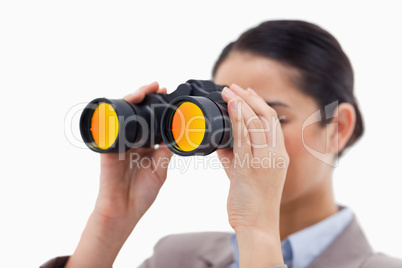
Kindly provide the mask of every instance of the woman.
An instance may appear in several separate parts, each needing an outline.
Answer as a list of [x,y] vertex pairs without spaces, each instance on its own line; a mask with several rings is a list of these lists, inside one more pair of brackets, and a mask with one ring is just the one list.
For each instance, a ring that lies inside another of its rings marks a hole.
[[[218,150],[218,155],[230,180],[230,187],[227,205],[228,218],[236,234],[218,233],[204,233],[173,235],[161,239],[155,247],[154,255],[143,263],[141,267],[291,267],[402,267],[402,261],[373,252],[351,211],[335,203],[331,180],[333,168],[339,156],[359,139],[364,129],[362,119],[353,91],[353,72],[350,62],[333,36],[324,30],[312,24],[300,21],[267,21],[247,31],[223,50],[213,69],[213,78],[216,84],[232,85],[222,91],[222,97],[228,104],[228,110],[233,128],[233,149]],[[72,256],[53,259],[42,267],[111,267],[120,249],[138,222],[153,202],[166,178],[167,165],[140,169],[129,169],[129,160],[118,160],[118,156],[104,153],[101,157],[101,168],[100,189],[95,208],[89,219],[78,246]],[[147,92],[166,93],[166,89],[162,88],[155,82],[124,98],[130,102],[139,103]],[[133,149],[126,154],[134,152],[154,159],[169,158],[173,155],[165,146],[157,149]]]

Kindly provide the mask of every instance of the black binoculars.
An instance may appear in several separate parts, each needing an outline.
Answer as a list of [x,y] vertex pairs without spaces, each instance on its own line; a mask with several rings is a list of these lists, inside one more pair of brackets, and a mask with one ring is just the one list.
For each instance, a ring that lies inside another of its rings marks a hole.
[[80,120],[80,131],[84,142],[91,150],[101,153],[120,153],[125,152],[131,148],[152,147],[164,141],[167,147],[174,153],[182,156],[201,155],[208,155],[216,150],[232,146],[231,123],[228,115],[226,102],[222,99],[221,92],[225,86],[217,85],[213,82],[208,80],[188,80],[187,82],[179,85],[175,91],[169,94],[147,94],[142,102],[134,105],[122,99],[115,99],[97,98],[90,102],[82,112]]

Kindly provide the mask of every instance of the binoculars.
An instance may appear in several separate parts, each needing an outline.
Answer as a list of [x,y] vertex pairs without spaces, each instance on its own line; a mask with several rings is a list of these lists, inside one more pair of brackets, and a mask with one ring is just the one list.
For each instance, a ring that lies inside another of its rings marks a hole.
[[84,109],[80,118],[80,130],[83,141],[92,150],[99,153],[122,153],[132,148],[153,147],[163,141],[172,152],[181,156],[202,155],[207,155],[218,149],[232,147],[231,123],[228,115],[226,102],[222,99],[221,92],[224,87],[207,80],[188,80],[187,82],[179,85],[175,91],[169,94],[157,94],[151,93],[146,95],[143,101],[137,104],[133,104],[121,99],[114,99],[98,98],[91,101]]

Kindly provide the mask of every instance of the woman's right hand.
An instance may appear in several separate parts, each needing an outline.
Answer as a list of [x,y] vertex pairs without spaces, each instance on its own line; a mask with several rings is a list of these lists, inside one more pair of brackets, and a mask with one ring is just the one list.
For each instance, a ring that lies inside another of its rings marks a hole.
[[[99,191],[94,210],[91,215],[74,254],[70,257],[66,267],[111,267],[118,253],[126,240],[138,222],[154,201],[167,176],[167,169],[172,153],[164,144],[160,144],[159,148],[132,148],[123,155],[115,154],[101,154],[101,170]],[[141,88],[137,91],[123,99],[133,104],[141,102],[147,93],[166,93],[166,88],[159,89],[158,83],[154,82]]]
[[[126,152],[124,156],[117,154],[101,154],[101,165],[100,186],[99,193],[94,212],[98,214],[104,221],[125,221],[132,224],[138,222],[154,201],[167,176],[167,169],[172,153],[162,142],[157,149],[153,148],[133,148]],[[147,93],[166,93],[166,88],[159,89],[159,85],[156,81],[146,86],[141,87],[138,91],[125,97],[124,100],[133,104],[141,102]]]

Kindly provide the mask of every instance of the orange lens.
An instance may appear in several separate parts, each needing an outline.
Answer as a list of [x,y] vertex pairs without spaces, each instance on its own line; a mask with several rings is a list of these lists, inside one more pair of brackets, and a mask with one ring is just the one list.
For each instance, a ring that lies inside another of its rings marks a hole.
[[186,151],[191,151],[197,148],[201,143],[204,137],[205,131],[205,118],[203,113],[198,106],[191,102],[183,102],[176,110],[172,120],[172,131],[173,137],[176,143],[181,150]]
[[119,124],[117,115],[113,107],[108,103],[100,103],[93,113],[91,120],[91,126],[90,131],[91,129],[92,136],[98,148],[105,150],[106,149],[113,145],[117,137],[118,133]]

